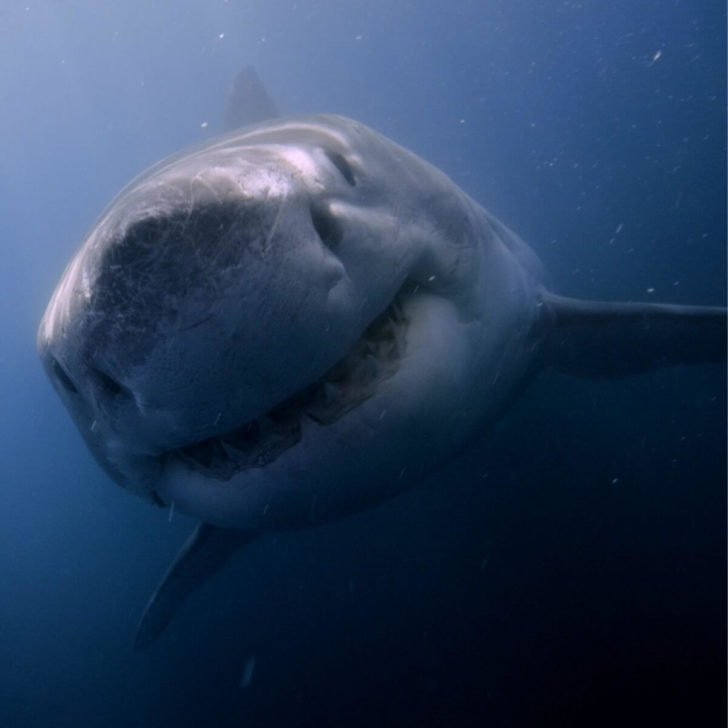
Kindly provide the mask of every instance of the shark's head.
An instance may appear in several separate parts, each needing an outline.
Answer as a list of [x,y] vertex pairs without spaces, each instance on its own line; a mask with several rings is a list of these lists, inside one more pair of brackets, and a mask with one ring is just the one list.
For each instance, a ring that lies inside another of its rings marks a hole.
[[[479,405],[462,379],[491,375],[482,369],[482,347],[494,347],[508,324],[483,317],[489,303],[497,307],[500,287],[511,289],[527,274],[510,263],[509,237],[489,228],[481,210],[434,168],[360,124],[337,117],[318,116],[277,121],[249,128],[158,164],[123,190],[93,227],[57,287],[40,326],[37,345],[48,374],[99,462],[118,483],[142,496],[224,525],[257,526],[265,511],[273,524],[295,525],[317,494],[342,489],[333,510],[376,498],[385,481],[407,481],[419,474],[410,459],[420,449],[434,453],[463,438],[452,430],[477,419]],[[494,284],[483,279],[486,266]]]

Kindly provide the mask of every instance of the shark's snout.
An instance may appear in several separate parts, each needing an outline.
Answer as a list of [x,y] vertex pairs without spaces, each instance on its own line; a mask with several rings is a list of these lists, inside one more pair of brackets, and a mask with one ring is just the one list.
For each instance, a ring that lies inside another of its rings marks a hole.
[[267,463],[300,439],[302,415],[319,424],[334,422],[374,392],[378,383],[391,375],[402,352],[400,326],[395,301],[406,275],[396,267],[385,267],[386,276],[369,276],[371,238],[352,237],[341,202],[359,183],[352,166],[339,153],[291,148],[284,150],[253,147],[244,154],[220,153],[219,164],[201,163],[196,155],[156,169],[123,192],[94,226],[58,287],[40,327],[39,350],[51,378],[98,459],[107,467],[111,458],[121,470],[125,459],[140,455],[164,459],[172,453],[214,478]]
[[[98,219],[58,286],[39,330],[39,350],[54,384],[101,465],[124,487],[154,493],[188,512],[224,525],[251,525],[274,517],[278,523],[294,523],[306,505],[287,506],[284,492],[326,492],[331,501],[321,512],[336,513],[403,486],[402,461],[428,440],[427,461],[437,461],[480,416],[474,401],[489,400],[490,392],[478,390],[462,414],[459,382],[471,380],[477,360],[480,377],[497,370],[499,383],[518,379],[520,363],[502,375],[501,318],[488,320],[481,337],[482,306],[497,306],[504,294],[524,300],[526,322],[531,318],[527,282],[508,246],[509,233],[481,246],[479,236],[491,234],[479,209],[444,176],[399,147],[354,122],[334,117],[311,117],[252,128],[161,163],[130,184]],[[262,513],[247,500],[253,495],[280,503]],[[369,459],[358,446],[366,441],[379,454]],[[520,335],[506,339],[519,352]]]

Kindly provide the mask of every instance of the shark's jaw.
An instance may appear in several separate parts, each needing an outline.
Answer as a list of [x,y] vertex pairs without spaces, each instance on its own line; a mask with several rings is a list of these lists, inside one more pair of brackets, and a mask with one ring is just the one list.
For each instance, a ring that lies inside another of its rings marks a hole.
[[373,395],[381,383],[395,374],[405,353],[407,321],[401,310],[403,292],[370,324],[346,355],[317,380],[259,416],[230,431],[204,439],[161,455],[161,461],[176,460],[207,479],[225,481],[250,468],[263,468],[276,460],[281,454],[297,445],[301,438],[303,417],[322,427],[331,425]]
[[445,298],[416,290],[411,294],[402,292],[365,330],[347,354],[319,379],[243,426],[161,454],[154,490],[159,503],[196,516],[209,523],[248,530],[275,530],[304,527],[350,514],[377,503],[412,485],[453,449],[464,433],[472,432],[482,418],[479,402],[462,396],[456,385],[473,377],[470,325],[459,320],[457,309]]

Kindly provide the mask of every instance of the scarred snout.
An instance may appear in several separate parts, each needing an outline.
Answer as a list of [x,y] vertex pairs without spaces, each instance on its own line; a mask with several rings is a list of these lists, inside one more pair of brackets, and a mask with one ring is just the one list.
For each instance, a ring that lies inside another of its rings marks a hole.
[[351,184],[328,155],[297,150],[256,149],[245,156],[225,148],[202,159],[197,154],[157,168],[130,185],[110,206],[90,232],[57,287],[39,328],[38,348],[45,369],[100,463],[119,481],[127,481],[124,471],[136,472],[141,458],[157,459],[165,453],[241,427],[307,387],[343,357],[369,323],[389,304],[401,277],[396,274],[381,294],[363,288],[360,279],[348,275],[346,264],[334,248],[346,242],[346,221],[336,211]]
[[[340,424],[355,410],[367,420],[362,404],[382,393],[414,350],[406,343],[416,301],[439,296],[455,320],[477,317],[482,301],[475,283],[481,274],[478,249],[472,243],[483,222],[476,207],[440,173],[365,127],[338,117],[303,117],[249,128],[160,163],[125,188],[94,225],[60,281],[39,328],[38,349],[47,372],[99,463],[120,484],[150,499],[178,466],[199,476],[214,489],[214,483],[270,466],[293,448],[309,453],[313,437],[339,439]],[[301,485],[304,469],[289,478]],[[442,216],[454,205],[459,214]]]

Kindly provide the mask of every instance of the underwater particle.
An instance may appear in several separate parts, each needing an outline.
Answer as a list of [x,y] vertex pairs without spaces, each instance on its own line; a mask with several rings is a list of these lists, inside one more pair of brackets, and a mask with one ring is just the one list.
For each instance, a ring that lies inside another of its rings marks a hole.
[[241,675],[240,684],[240,689],[246,689],[250,685],[252,681],[256,663],[256,657],[254,656],[246,661]]
[[209,122],[205,121],[201,123],[200,127],[203,129],[207,128]]
[[220,40],[224,39],[224,35],[225,35],[224,33],[220,33],[218,36],[218,37]]
[[619,223],[615,231],[615,235],[620,233],[623,228],[623,223]]
[[175,508],[175,503],[176,502],[172,501],[170,507],[168,517],[168,523],[171,523],[173,519]]
[[662,51],[661,50],[657,50],[653,56],[652,59],[652,63],[654,63],[660,59],[662,55]]
[[653,287],[648,287],[646,290],[647,293],[650,294],[654,293],[655,292],[655,288]]
[[618,484],[620,481],[621,480],[617,477],[616,477],[612,479],[611,484],[614,485]]

